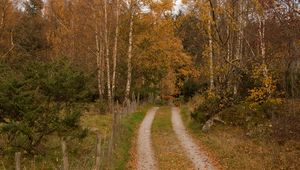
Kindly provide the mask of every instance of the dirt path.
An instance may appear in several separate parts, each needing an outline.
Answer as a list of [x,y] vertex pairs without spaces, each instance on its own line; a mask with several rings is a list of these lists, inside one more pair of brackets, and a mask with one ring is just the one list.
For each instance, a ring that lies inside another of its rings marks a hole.
[[158,107],[154,107],[148,111],[143,121],[140,126],[138,134],[137,149],[138,158],[137,167],[138,170],[153,170],[157,169],[153,151],[152,147],[151,138],[151,128],[153,120],[154,120],[155,114],[158,109]]
[[153,147],[155,155],[157,162],[157,168],[163,170],[193,170],[194,168],[193,164],[185,154],[184,148],[180,146],[180,141],[176,138],[176,134],[174,132],[172,128],[171,115],[171,107],[162,107],[157,111],[152,127],[152,137]]
[[193,139],[189,135],[186,130],[183,124],[181,117],[179,113],[180,111],[177,107],[173,107],[172,110],[172,121],[173,129],[177,136],[177,137],[185,151],[186,154],[189,159],[193,162],[195,169],[202,170],[213,170],[215,169],[209,160],[207,156],[202,153],[199,148],[193,141]]

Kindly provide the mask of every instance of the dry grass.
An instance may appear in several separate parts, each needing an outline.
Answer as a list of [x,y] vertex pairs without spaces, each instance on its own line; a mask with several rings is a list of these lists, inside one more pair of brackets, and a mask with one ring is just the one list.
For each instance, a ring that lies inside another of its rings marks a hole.
[[201,132],[199,125],[189,119],[187,109],[183,109],[182,114],[187,125],[192,133],[200,140],[202,144],[212,152],[220,161],[221,165],[224,169],[237,170],[243,169],[247,170],[268,169],[298,169],[300,166],[300,141],[291,140],[282,145],[276,143],[269,140],[250,138],[246,136],[244,130],[238,127],[226,126],[220,125],[212,129],[209,133],[205,134]]
[[137,131],[133,134],[136,134],[133,136],[136,136],[132,139],[131,143],[131,147],[129,151],[129,156],[130,154],[128,162],[126,164],[126,168],[124,169],[133,170],[137,170],[137,148],[136,150],[137,142]]
[[112,116],[111,114],[107,114],[103,115],[95,113],[86,113],[88,114],[84,114],[81,118],[81,125],[86,128],[91,129],[97,128],[99,130],[100,134],[106,134],[110,133],[111,129]]

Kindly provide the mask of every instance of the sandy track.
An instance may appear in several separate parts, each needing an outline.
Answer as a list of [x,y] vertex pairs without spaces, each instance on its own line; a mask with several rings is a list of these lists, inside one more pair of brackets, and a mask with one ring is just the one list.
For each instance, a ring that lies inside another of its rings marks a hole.
[[192,163],[186,155],[184,149],[181,145],[174,132],[172,127],[171,114],[171,107],[161,107],[157,112],[154,120],[152,126],[152,142],[158,169],[165,170],[193,170],[194,168]]
[[187,132],[183,124],[181,117],[179,113],[180,111],[177,107],[173,107],[172,110],[172,121],[173,129],[176,135],[185,151],[188,158],[193,162],[195,169],[200,170],[212,170],[216,169],[211,163],[206,155],[201,152],[198,146],[194,143],[192,138]]
[[138,134],[137,149],[138,158],[137,167],[138,170],[153,170],[157,169],[153,151],[152,147],[151,138],[151,128],[153,120],[154,120],[155,114],[158,109],[158,107],[154,107],[148,111],[143,121],[140,126]]

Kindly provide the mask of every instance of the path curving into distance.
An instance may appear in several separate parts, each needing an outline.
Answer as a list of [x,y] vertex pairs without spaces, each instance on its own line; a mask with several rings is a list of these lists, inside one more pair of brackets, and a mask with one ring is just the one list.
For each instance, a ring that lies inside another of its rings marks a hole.
[[154,107],[148,111],[143,121],[140,126],[138,134],[137,145],[137,155],[138,153],[137,159],[138,157],[137,164],[137,169],[140,170],[157,170],[156,163],[152,147],[151,136],[151,129],[152,123],[154,119],[156,112],[159,108],[158,107]]
[[172,121],[173,129],[177,137],[180,142],[186,153],[186,156],[193,162],[195,169],[200,170],[214,170],[216,169],[211,163],[206,155],[200,151],[200,148],[194,143],[192,138],[188,133],[182,121],[179,108],[173,106],[172,111]]

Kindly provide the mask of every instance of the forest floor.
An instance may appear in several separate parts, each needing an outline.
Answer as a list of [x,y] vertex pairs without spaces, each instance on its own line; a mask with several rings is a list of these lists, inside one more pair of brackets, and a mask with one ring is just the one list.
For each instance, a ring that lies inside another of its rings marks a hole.
[[140,127],[139,131],[136,144],[137,144],[136,149],[137,154],[132,155],[137,155],[136,162],[138,170],[149,169],[178,170],[201,169],[217,169],[208,158],[207,154],[196,144],[194,140],[187,132],[182,121],[179,113],[179,109],[175,107],[171,109],[171,108],[166,106],[159,108],[154,108],[149,110],[145,118]]

